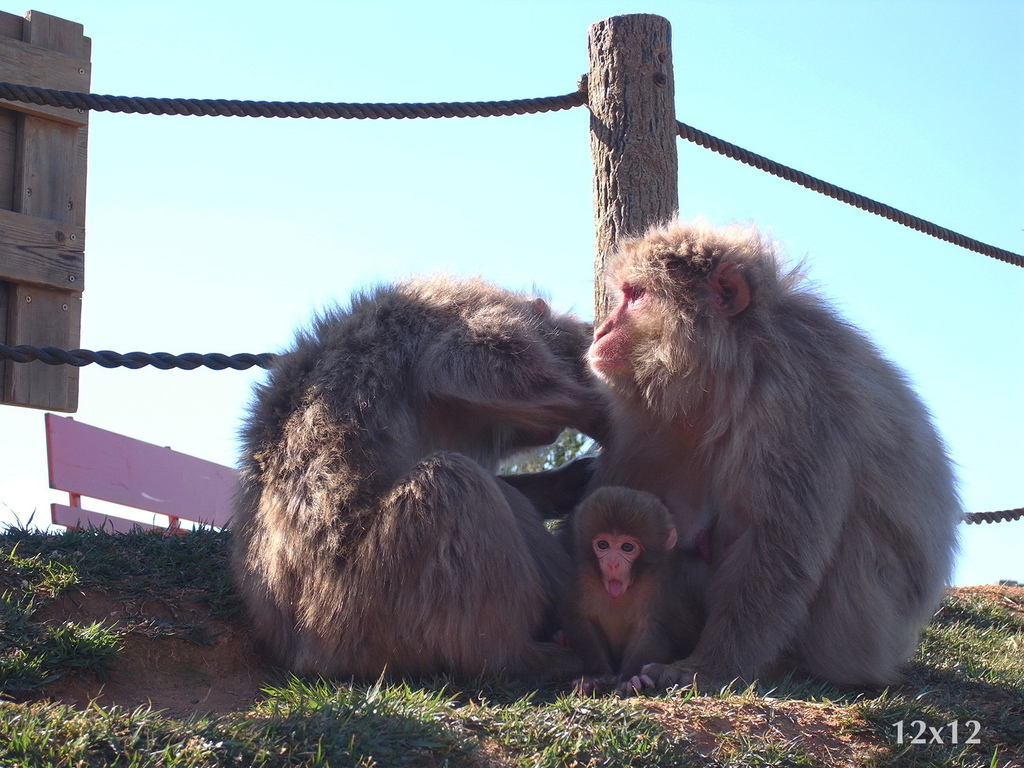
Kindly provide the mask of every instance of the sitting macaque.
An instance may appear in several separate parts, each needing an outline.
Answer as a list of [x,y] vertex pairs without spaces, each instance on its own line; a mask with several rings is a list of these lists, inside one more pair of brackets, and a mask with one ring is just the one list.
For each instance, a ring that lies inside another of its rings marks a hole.
[[621,487],[602,487],[585,499],[573,513],[571,524],[575,573],[564,602],[563,625],[566,641],[583,659],[585,676],[576,683],[577,692],[590,693],[614,687],[621,696],[653,684],[640,678],[642,665],[652,662],[668,662],[691,647],[700,627],[681,599],[676,577],[676,529],[665,505],[651,494]]
[[606,278],[619,303],[595,332],[589,360],[612,397],[612,429],[598,460],[594,485],[623,485],[650,492],[665,502],[674,517],[681,551],[688,552],[708,614],[695,649],[671,663],[648,664],[640,675],[658,687],[698,682],[705,689],[794,668],[844,686],[883,686],[897,681],[900,666],[913,654],[921,627],[931,618],[950,576],[962,512],[949,459],[927,411],[901,372],[804,282],[801,271],[784,271],[773,245],[753,229],[672,223],[652,228],[644,237],[625,240],[606,267]]
[[471,280],[437,277],[381,288],[353,298],[350,308],[324,312],[274,364],[266,383],[258,387],[243,434],[240,486],[233,525],[233,571],[258,643],[271,661],[297,673],[364,678],[450,674],[463,677],[502,672],[535,680],[569,679],[580,673],[579,657],[550,640],[557,626],[557,611],[572,568],[569,553],[545,528],[542,517],[572,506],[591,476],[586,463],[506,483],[495,474],[500,460],[529,446],[548,445],[567,426],[601,438],[606,417],[605,403],[585,365],[591,329],[571,316],[553,313],[544,301]]

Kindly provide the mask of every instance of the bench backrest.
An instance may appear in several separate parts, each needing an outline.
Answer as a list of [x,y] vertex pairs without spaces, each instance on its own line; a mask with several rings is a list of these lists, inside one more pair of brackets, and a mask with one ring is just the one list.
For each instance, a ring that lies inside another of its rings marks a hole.
[[[102,526],[108,530],[127,531],[133,527],[177,529],[181,519],[221,527],[228,525],[237,484],[237,473],[234,469],[47,412],[45,418],[48,466],[50,487],[70,493],[70,505],[52,504],[51,515],[54,523],[70,527]],[[80,507],[80,495],[167,516],[168,526],[141,524],[117,516],[117,511],[103,512],[91,511]]]

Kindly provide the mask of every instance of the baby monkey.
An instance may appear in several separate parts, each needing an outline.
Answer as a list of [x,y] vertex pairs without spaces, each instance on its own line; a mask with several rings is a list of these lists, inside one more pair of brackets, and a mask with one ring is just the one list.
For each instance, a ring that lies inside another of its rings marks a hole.
[[626,696],[652,684],[640,677],[640,670],[646,663],[671,661],[687,650],[681,633],[692,633],[691,641],[695,641],[699,631],[693,616],[687,615],[689,602],[680,599],[680,583],[675,574],[677,532],[666,506],[652,494],[623,487],[609,486],[600,488],[582,502],[572,515],[572,539],[574,554],[574,576],[567,591],[563,611],[563,629],[568,643],[582,658],[586,675],[575,684],[577,693],[589,694],[613,687],[619,695]]

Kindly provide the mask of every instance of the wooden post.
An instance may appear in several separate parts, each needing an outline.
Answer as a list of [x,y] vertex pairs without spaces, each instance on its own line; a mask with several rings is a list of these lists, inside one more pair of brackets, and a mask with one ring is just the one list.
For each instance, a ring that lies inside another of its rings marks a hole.
[[[84,286],[84,240],[88,114],[78,110],[0,100],[0,339],[9,345],[53,346],[64,349],[80,347],[81,297]],[[23,18],[0,12],[0,62],[5,80],[26,85],[89,92],[91,74],[91,44],[81,25],[32,10]],[[78,369],[70,366],[50,366],[37,362],[22,364],[0,361],[0,402],[63,411],[76,411],[78,398]]]
[[621,237],[641,234],[651,225],[674,217],[678,210],[678,172],[670,23],[665,18],[648,14],[615,16],[590,26],[588,38],[589,63],[588,88],[596,241],[595,272],[595,323],[599,323],[610,310],[603,280],[603,265]]

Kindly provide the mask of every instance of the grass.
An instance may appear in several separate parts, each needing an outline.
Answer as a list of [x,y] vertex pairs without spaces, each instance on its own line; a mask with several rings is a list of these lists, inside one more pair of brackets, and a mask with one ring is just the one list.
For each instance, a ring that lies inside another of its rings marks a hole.
[[171,638],[205,641],[191,613],[168,611],[161,620],[121,615],[110,621],[54,619],[53,606],[83,593],[100,592],[125,602],[175,606],[189,600],[220,621],[238,621],[239,609],[227,572],[228,533],[201,531],[175,536],[74,531],[60,537],[14,529],[0,535],[0,767],[45,766],[487,766],[951,766],[1024,767],[1024,589],[961,590],[949,596],[927,630],[902,685],[882,691],[851,691],[797,677],[768,681],[743,690],[695,694],[675,692],[624,700],[612,696],[582,699],[555,688],[532,691],[508,680],[457,681],[445,679],[354,684],[309,678],[269,677],[259,700],[234,712],[177,715],[148,707],[91,706],[77,709],[40,699],[56,681],[105,675],[138,634],[157,644]]

